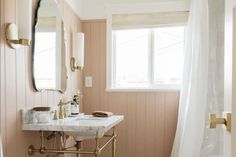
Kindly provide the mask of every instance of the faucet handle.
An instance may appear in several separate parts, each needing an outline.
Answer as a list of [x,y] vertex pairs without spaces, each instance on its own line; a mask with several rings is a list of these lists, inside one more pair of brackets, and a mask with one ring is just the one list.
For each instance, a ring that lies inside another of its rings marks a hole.
[[63,107],[64,118],[67,118],[68,117],[68,113],[66,109],[64,108]]
[[61,100],[60,98],[58,105],[58,106],[62,106],[63,104],[62,98]]
[[55,111],[53,120],[58,120],[59,119],[58,112],[56,109]]

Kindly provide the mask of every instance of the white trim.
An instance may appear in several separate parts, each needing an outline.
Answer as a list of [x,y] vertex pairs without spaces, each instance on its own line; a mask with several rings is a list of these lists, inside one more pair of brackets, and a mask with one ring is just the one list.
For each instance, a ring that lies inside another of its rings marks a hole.
[[111,87],[115,87],[115,82],[117,81],[116,78],[116,66],[117,68],[116,63],[116,55],[117,57],[116,50],[116,40],[117,42],[116,37],[116,32],[113,32],[111,33],[112,37],[112,43],[111,41],[112,45],[112,49],[111,56],[113,58],[109,59],[111,60],[111,68],[110,73],[111,71],[111,77],[110,75],[111,79]]
[[168,0],[167,2],[159,2],[161,1],[153,2],[145,1],[137,3],[138,2],[133,2],[117,1],[117,2],[106,0],[97,1],[91,0],[66,0],[66,1],[77,15],[83,20],[100,19],[104,19],[111,13],[141,13],[155,12],[176,11],[188,11],[190,7],[190,0],[182,0],[175,2],[177,1],[172,0],[172,1]]
[[135,3],[137,4],[131,3],[126,3],[114,4],[106,5],[105,7],[108,14],[124,14],[143,13],[148,13],[159,12],[163,12],[182,11],[189,11],[190,6],[188,5],[190,4],[185,1],[181,1],[177,2],[170,1],[168,2],[152,2],[144,3],[146,2],[140,3]]
[[157,12],[151,13],[146,13],[126,14],[113,14],[112,17],[112,28],[113,30],[129,28],[144,28],[157,27],[169,25],[171,26],[174,25],[180,25],[184,24],[186,25],[188,18],[189,12],[187,11],[173,11],[171,12],[161,12],[155,13]]
[[111,88],[112,82],[111,73],[112,75],[111,71],[112,67],[110,66],[112,66],[111,61],[113,57],[112,56],[112,14],[108,14],[106,24],[107,29],[106,38],[107,42],[106,40],[106,86],[107,88]]
[[108,92],[167,92],[176,91],[180,91],[180,87],[182,86],[179,85],[158,85],[154,87],[138,88],[106,88],[105,91]]
[[149,49],[150,53],[149,51],[150,58],[149,58],[150,60],[149,67],[150,65],[149,69],[150,73],[149,78],[150,76],[150,84],[153,85],[154,83],[154,56],[155,58],[154,51],[154,40],[155,42],[154,35],[154,31],[152,28],[150,31],[150,42],[149,40],[150,44],[149,42],[150,46]]

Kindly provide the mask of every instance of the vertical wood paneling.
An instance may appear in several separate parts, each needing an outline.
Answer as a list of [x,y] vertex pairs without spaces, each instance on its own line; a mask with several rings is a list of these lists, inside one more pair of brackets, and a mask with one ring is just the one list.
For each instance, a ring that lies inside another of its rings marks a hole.
[[[90,70],[92,66],[89,62],[86,62],[90,59],[88,57],[92,55],[91,52],[91,28],[90,24],[83,24],[84,28],[83,28],[86,33],[85,38],[84,36],[85,40],[85,51],[86,55],[84,56],[85,58],[85,67],[89,68]],[[88,98],[89,95],[87,94],[91,93],[90,88],[87,88],[84,92],[83,90],[83,95],[84,95],[83,99],[84,105],[83,104],[84,111],[90,111],[88,110],[92,107],[90,106],[91,104],[91,99],[86,99],[84,98]],[[86,73],[88,75],[86,76],[90,76],[90,72]]]
[[[1,52],[0,50],[1,56],[1,67],[0,71],[1,69],[0,75],[1,73],[0,79],[1,77],[1,94],[0,92],[1,100],[1,112],[0,110],[1,116],[1,131],[2,135],[5,135],[5,127],[6,107],[6,92],[5,75],[5,53],[3,53],[5,50],[5,45],[4,47],[5,42],[2,37],[5,32],[4,33],[4,29],[5,25],[3,21],[5,20],[5,1],[0,0],[1,6],[1,13],[0,17],[1,17],[0,21],[1,25],[1,46],[0,44]],[[2,136],[2,143],[5,143],[6,139],[6,136]],[[6,148],[4,144],[3,146],[3,150],[6,150]],[[3,75],[4,73],[4,76],[1,75]]]
[[[11,49],[7,46],[5,44],[5,51],[9,53],[5,53],[5,57],[6,63],[5,64],[8,68],[5,72],[5,80],[8,80],[5,82],[6,86],[6,91],[5,89],[6,95],[6,104],[5,129],[6,145],[12,146],[11,147],[5,147],[5,152],[6,156],[17,156],[16,151],[12,151],[11,148],[15,150],[16,150],[16,144],[14,139],[16,139],[16,123],[14,123],[16,120],[16,93],[16,68],[15,64],[16,58],[15,50]],[[14,0],[10,0],[5,2],[5,8],[9,8],[11,7],[15,9],[13,10],[5,10],[6,15],[9,15],[4,17],[7,22],[11,22],[15,23],[16,21],[16,16],[15,18],[16,12],[16,1]]]
[[[31,48],[26,47],[22,47],[16,50],[9,48],[5,40],[5,27],[9,22],[17,23],[18,19],[17,14],[17,4],[21,2],[18,0],[0,0],[0,22],[1,26],[0,55],[0,72],[1,76],[0,85],[1,89],[0,98],[0,125],[1,123],[0,131],[3,137],[4,157],[24,157],[28,156],[27,151],[27,147],[32,144],[38,144],[39,142],[38,133],[24,132],[21,129],[21,109],[27,107],[32,107],[42,105],[48,106],[57,105],[60,98],[67,98],[73,94],[79,89],[82,90],[82,79],[81,72],[75,73],[71,73],[69,66],[71,54],[72,51],[67,51],[66,58],[68,77],[68,88],[64,94],[57,92],[47,91],[40,93],[35,91],[32,86],[31,61]],[[58,0],[65,23],[66,33],[70,30],[75,37],[76,33],[81,30],[80,20],[64,0]],[[75,43],[71,49],[76,50],[76,47]],[[36,0],[33,0],[35,6]],[[73,41],[77,40],[73,37]],[[43,155],[35,155],[39,157]],[[67,46],[70,46],[69,42]]]
[[127,135],[125,135],[128,140],[127,142],[127,146],[129,151],[127,151],[127,157],[131,157],[134,156],[136,149],[135,151],[135,147],[139,140],[140,139],[136,138],[136,126],[138,119],[136,114],[137,108],[137,94],[135,93],[130,93],[129,95],[128,93],[127,108],[127,117],[126,115],[125,119],[127,122],[127,127],[128,125],[127,131]]
[[[25,54],[23,49],[19,50],[19,53],[16,53],[16,76],[17,80],[16,85],[16,93],[18,93],[17,96],[16,100],[17,106],[16,115],[17,113],[17,119],[21,119],[21,114],[20,109],[25,108],[26,101],[25,96],[26,98],[25,85],[26,87],[25,76],[26,71],[25,66],[25,62],[24,64],[25,58]],[[20,143],[26,147],[27,147],[26,144],[23,133],[22,134],[21,127],[21,121],[17,120],[16,119],[17,127],[17,141],[23,141]],[[17,147],[17,152],[21,154],[18,156],[23,156],[27,153],[25,152],[23,152],[20,147]]]
[[136,127],[135,132],[136,130],[136,139],[138,136],[138,140],[136,144],[136,157],[141,157],[145,156],[145,144],[144,142],[146,137],[145,136],[145,126],[146,114],[145,116],[146,110],[146,94],[144,93],[137,93],[137,98],[136,96],[137,102],[137,104],[136,111],[133,112],[136,112],[136,119],[137,117]]
[[169,118],[171,114],[173,117],[177,117],[177,112],[175,112],[179,109],[173,104],[177,101],[178,101],[177,97],[175,93],[170,93],[167,95],[166,93],[165,98],[165,111],[164,109],[165,117],[164,115],[165,122],[164,126],[165,124],[164,138],[165,136],[164,143],[164,156],[168,156],[170,151],[171,151],[173,142],[172,139],[174,139],[175,132],[174,128],[176,128],[177,120],[175,119],[171,119]]
[[164,128],[165,118],[164,120],[165,115],[164,111],[165,105],[165,93],[159,93],[159,94],[155,96],[156,100],[156,104],[155,109],[154,107],[156,113],[155,116],[155,132],[154,139],[155,139],[154,143],[155,149],[154,156],[160,157],[164,156],[164,143],[165,137],[164,139],[165,126]]
[[[6,96],[5,88],[5,53],[3,53],[5,49],[4,44],[5,41],[3,40],[2,36],[4,33],[4,22],[3,22],[5,19],[5,2],[1,0],[0,3],[0,31],[1,29],[0,35],[1,39],[0,37],[0,88],[1,86],[0,91],[0,125],[1,123],[0,129],[2,134],[5,134],[5,128],[4,130],[5,122],[5,103],[5,94]],[[5,136],[2,136],[2,142],[5,143]],[[3,150],[5,150],[5,146],[3,144]],[[3,75],[4,73],[4,76],[1,75]]]
[[[125,120],[117,127],[118,139],[117,157],[170,157],[171,149],[175,134],[178,106],[179,92],[129,92],[125,93],[117,92],[105,92],[106,80],[106,24],[105,20],[82,21],[82,29],[85,34],[85,67],[83,71],[83,76],[93,76],[93,87],[89,88],[83,87],[83,105],[85,113],[90,113],[95,110],[101,109],[113,112],[116,114],[121,114],[125,115]],[[110,149],[106,149],[101,156],[104,157],[108,157],[111,155]],[[91,147],[91,143],[84,145],[85,149]]]
[[[148,93],[146,99],[146,104],[145,117],[146,115],[145,122],[145,135],[148,135],[146,139],[145,137],[144,144],[145,156],[154,156],[154,149],[155,151],[154,144],[154,138],[153,138],[155,135],[155,103],[155,94],[153,93]],[[152,143],[152,145],[149,144]]]
[[[118,157],[141,157],[145,156],[156,157],[168,157],[170,152],[175,130],[178,104],[178,92],[172,93],[109,93],[105,92],[105,83],[106,78],[105,74],[106,58],[105,59],[106,51],[106,25],[105,21],[88,21],[83,23],[83,30],[85,33],[85,68],[83,72],[83,76],[93,76],[93,88],[83,88],[83,110],[88,113],[98,109],[109,110],[117,114],[125,114],[125,121],[117,128],[118,136]],[[32,87],[31,66],[31,54],[28,48],[23,47],[15,51],[11,49],[5,44],[4,33],[4,29],[7,22],[17,22],[16,11],[17,0],[1,0],[1,53],[0,57],[1,61],[1,95],[0,99],[1,103],[1,132],[3,136],[4,152],[5,157],[10,157],[15,156],[20,157],[27,156],[27,146],[35,142],[34,133],[22,132],[21,128],[20,109],[24,107],[30,107],[40,105],[46,105],[50,106],[56,104],[60,98],[66,98],[79,89],[82,89],[82,72],[72,73],[68,70],[68,89],[63,95],[57,92],[51,92],[35,93]],[[71,17],[65,18],[65,27],[68,32],[73,32],[73,46],[72,50],[75,51],[76,49],[75,33],[80,29],[80,21],[63,0],[59,0],[60,6],[63,13],[63,17]],[[70,50],[66,55],[67,63],[67,67],[69,67],[69,58],[73,55]],[[101,155],[106,156],[110,155],[110,151],[108,150]]]

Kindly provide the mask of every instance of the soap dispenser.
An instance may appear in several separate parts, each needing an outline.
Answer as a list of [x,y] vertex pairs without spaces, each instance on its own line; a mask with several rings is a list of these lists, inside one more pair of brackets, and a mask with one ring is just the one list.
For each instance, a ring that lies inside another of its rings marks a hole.
[[81,99],[81,93],[79,92],[73,96],[73,100],[71,104],[71,115],[78,115],[79,113],[79,107]]

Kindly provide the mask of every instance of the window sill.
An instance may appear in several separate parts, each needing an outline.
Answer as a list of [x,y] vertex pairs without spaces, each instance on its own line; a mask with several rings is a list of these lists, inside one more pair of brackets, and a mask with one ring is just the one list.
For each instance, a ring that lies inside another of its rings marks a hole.
[[108,92],[173,92],[177,91],[176,92],[180,91],[180,85],[164,85],[162,86],[153,87],[141,88],[106,88],[105,91]]

